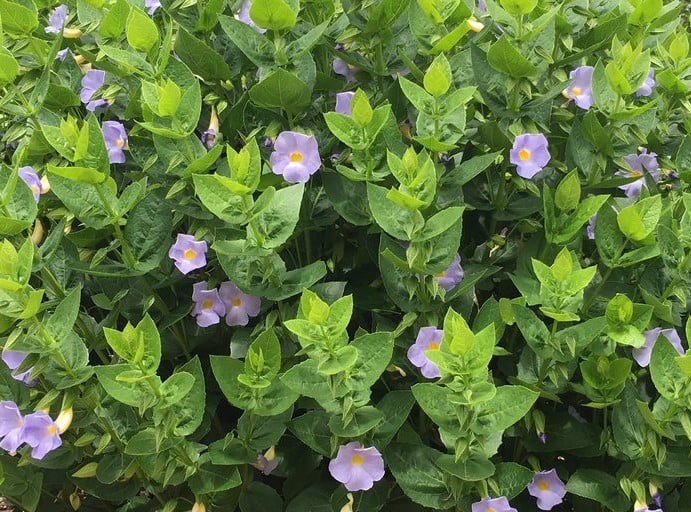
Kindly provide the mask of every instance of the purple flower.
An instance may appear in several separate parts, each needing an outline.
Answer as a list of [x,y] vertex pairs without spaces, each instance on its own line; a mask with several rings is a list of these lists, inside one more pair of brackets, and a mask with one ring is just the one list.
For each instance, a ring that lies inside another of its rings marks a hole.
[[201,139],[202,143],[207,149],[211,149],[215,144],[217,132],[213,129],[208,129],[202,134]]
[[207,327],[219,323],[220,317],[224,316],[226,312],[226,308],[224,304],[221,300],[217,289],[208,290],[206,280],[193,285],[193,290],[192,299],[196,304],[191,314],[196,317],[197,324],[201,327]]
[[17,373],[13,371],[20,367],[28,355],[27,353],[9,350],[6,349],[2,351],[2,359],[12,372],[12,377],[17,380],[18,380],[31,387],[35,385],[36,381],[30,378],[31,369],[21,373]]
[[545,432],[539,432],[537,435],[538,439],[542,444],[546,444],[547,442],[547,436]]
[[563,502],[563,498],[566,494],[565,484],[559,478],[554,468],[548,471],[542,471],[536,474],[527,488],[530,495],[537,498],[537,507],[541,510],[549,511],[555,506]]
[[354,94],[354,92],[341,92],[336,95],[336,103],[335,110],[336,112],[350,117],[352,115],[351,110],[351,105]]
[[597,218],[597,214],[594,214],[589,220],[588,224],[586,227],[586,232],[588,239],[593,240],[595,239],[595,230]]
[[663,512],[663,510],[658,508],[659,509],[652,509],[648,508],[647,504],[641,501],[637,500],[636,501],[634,505],[634,512]]
[[275,138],[269,137],[265,137],[263,144],[263,145],[265,148],[269,148],[273,147],[275,140]]
[[244,23],[252,28],[257,32],[263,34],[267,30],[256,25],[250,16],[251,0],[244,0],[240,10],[236,17],[240,21]]
[[64,62],[65,59],[70,49],[66,48],[65,49],[58,51],[56,55],[55,59]]
[[460,255],[456,253],[456,255],[447,269],[434,275],[438,284],[447,292],[451,291],[458,283],[460,283],[464,276],[464,272],[460,264]]
[[43,191],[43,187],[41,183],[40,179],[31,166],[25,166],[18,169],[19,176],[24,182],[31,190],[37,203],[40,199],[40,196]]
[[171,247],[168,254],[170,258],[174,260],[176,266],[183,274],[187,274],[191,271],[202,267],[206,265],[206,259],[205,255],[208,249],[206,241],[195,241],[194,236],[185,234],[178,234],[175,242]]
[[46,33],[50,33],[57,34],[61,32],[65,24],[68,12],[68,9],[66,5],[60,5],[53,10],[49,18],[49,25],[44,29]]
[[517,171],[518,175],[524,178],[529,179],[533,178],[549,161],[551,156],[547,148],[548,144],[546,137],[539,132],[538,134],[523,134],[516,137],[512,148],[510,152],[510,162],[517,166]]
[[582,109],[588,110],[593,104],[592,87],[591,89],[592,77],[594,68],[591,66],[581,66],[570,72],[569,77],[574,81],[564,90],[564,95],[569,98],[574,99],[576,105]]
[[409,348],[407,352],[407,357],[413,365],[421,369],[422,375],[427,378],[438,378],[442,376],[437,365],[428,359],[426,355],[426,351],[435,351],[439,350],[443,336],[443,330],[437,328],[433,326],[429,326],[420,328],[415,342]]
[[502,496],[497,498],[492,499],[488,496],[480,501],[473,503],[471,508],[472,512],[518,512],[515,508],[511,507],[506,497]]
[[267,450],[263,453],[260,451],[257,452],[257,461],[251,465],[263,473],[263,474],[268,476],[278,465],[278,460],[276,459],[274,446],[273,446]]
[[486,14],[487,12],[487,8],[484,0],[478,0],[477,4],[477,8],[478,12],[482,14]]
[[105,121],[102,126],[102,130],[109,158],[109,163],[125,163],[125,155],[123,149],[128,148],[128,138],[123,124],[116,121]]
[[249,317],[255,317],[260,313],[261,299],[258,297],[251,296],[242,292],[234,283],[228,281],[220,284],[219,295],[225,307],[226,313],[226,321],[227,325],[232,326],[238,325],[243,326],[247,325],[249,321]]
[[651,497],[653,501],[657,507],[661,507],[662,505],[662,498],[658,488],[654,483],[650,482],[649,483],[649,490]]
[[321,165],[317,141],[314,136],[290,131],[284,131],[279,134],[274,145],[274,150],[270,156],[270,162],[274,173],[283,176],[288,183],[303,183],[308,181],[309,177],[317,171]]
[[1,448],[11,453],[15,453],[24,441],[22,437],[24,423],[24,419],[21,415],[17,406],[14,402],[8,401],[2,401],[0,404],[0,435],[3,439],[0,442],[0,448]]
[[652,89],[658,84],[654,79],[654,69],[650,68],[646,78],[641,86],[635,91],[635,95],[639,97],[644,97],[652,95]]
[[652,351],[656,342],[660,335],[664,336],[681,356],[685,354],[680,337],[675,328],[662,329],[658,327],[655,328],[644,332],[645,342],[643,346],[632,350],[632,354],[639,366],[646,367],[649,365]]
[[641,154],[631,154],[624,157],[625,162],[629,165],[630,170],[620,170],[615,172],[615,175],[630,178],[639,178],[625,185],[618,186],[620,189],[624,190],[627,197],[636,197],[640,195],[643,185],[647,188],[644,175],[645,170],[648,171],[655,182],[659,181],[659,165],[656,158],[656,153],[648,153],[646,148],[641,148]]
[[98,108],[107,108],[110,104],[107,100],[103,99],[98,99],[90,101],[89,101],[86,106],[87,111],[93,112]]
[[354,65],[346,63],[343,59],[336,58],[333,60],[332,69],[336,74],[341,75],[345,77],[347,82],[356,82],[355,75],[358,71],[358,70]]
[[355,441],[341,446],[340,445],[336,458],[331,460],[329,464],[329,471],[332,477],[339,482],[343,483],[348,491],[352,491],[368,490],[372,488],[374,482],[382,479],[385,473],[383,459],[380,453],[375,447],[363,448],[359,442]]
[[82,88],[80,92],[80,100],[85,104],[89,102],[96,91],[104,85],[105,79],[105,71],[92,69],[87,71],[81,81]]
[[39,411],[28,415],[24,419],[24,427],[22,435],[23,441],[33,448],[31,456],[36,459],[40,460],[44,458],[47,453],[59,447],[62,443],[59,432],[59,427],[48,415]]
[[156,10],[161,7],[161,5],[160,0],[145,0],[145,7],[148,8],[148,15],[153,16]]

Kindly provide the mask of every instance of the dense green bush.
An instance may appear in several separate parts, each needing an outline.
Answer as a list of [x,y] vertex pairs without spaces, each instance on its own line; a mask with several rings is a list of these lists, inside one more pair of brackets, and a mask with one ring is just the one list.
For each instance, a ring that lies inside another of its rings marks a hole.
[[691,293],[691,62],[685,2],[654,0],[459,0],[253,0],[252,4],[221,0],[69,0],[65,6],[46,0],[0,0],[0,235],[0,346],[0,493],[24,511],[385,511],[454,510],[464,512],[686,510],[691,497],[691,355],[684,355],[691,335],[688,298]]

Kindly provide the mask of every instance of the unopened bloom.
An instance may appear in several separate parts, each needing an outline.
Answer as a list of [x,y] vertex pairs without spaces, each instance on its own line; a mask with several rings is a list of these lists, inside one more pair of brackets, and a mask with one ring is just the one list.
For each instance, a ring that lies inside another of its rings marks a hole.
[[62,443],[59,432],[59,427],[45,412],[38,411],[24,417],[24,427],[22,435],[23,441],[33,448],[31,456],[39,460],[44,458],[47,453],[59,447]]
[[337,74],[345,77],[347,82],[352,82],[356,81],[355,76],[358,70],[354,65],[350,64],[339,58],[335,58],[333,61],[332,66],[333,71]]
[[100,98],[95,100],[89,101],[87,105],[86,104],[86,109],[91,112],[96,112],[94,111],[98,108],[107,108],[110,104],[109,100],[104,99]]
[[66,48],[65,49],[58,51],[55,58],[57,60],[64,61],[66,57],[69,52],[69,50],[70,49]]
[[516,137],[512,148],[510,152],[510,162],[517,166],[517,174],[523,178],[530,179],[540,172],[549,161],[551,156],[547,148],[548,142],[544,134],[539,133],[537,134],[523,134]]
[[2,401],[0,404],[0,437],[4,438],[0,442],[0,448],[14,454],[24,442],[22,435],[24,424],[24,420],[16,404],[11,401]]
[[537,507],[541,510],[549,511],[555,506],[563,502],[563,498],[566,494],[565,484],[559,478],[554,468],[548,471],[542,471],[536,474],[527,488],[530,495],[537,498]]
[[335,112],[345,115],[350,117],[352,114],[351,109],[351,105],[354,94],[354,92],[349,91],[347,92],[341,92],[336,95],[336,101]]
[[658,487],[653,482],[649,482],[649,491],[652,499],[656,506],[661,507],[662,505],[662,498]]
[[265,475],[269,475],[278,465],[278,461],[276,458],[275,449],[276,448],[272,446],[263,453],[261,451],[257,452],[257,461],[251,465],[258,469]]
[[347,499],[347,503],[341,508],[339,512],[353,512],[354,497],[351,493],[347,493],[346,497]]
[[59,34],[62,30],[65,24],[68,12],[67,5],[62,4],[52,10],[49,20],[49,25],[44,28],[45,32],[48,33]]
[[492,499],[488,496],[480,501],[473,503],[471,508],[472,512],[518,512],[515,508],[511,507],[506,497],[504,496]]
[[635,91],[635,95],[640,97],[644,97],[652,95],[652,89],[658,84],[654,79],[654,69],[651,67],[642,85]]
[[183,274],[187,274],[191,271],[202,267],[206,265],[206,259],[205,255],[208,249],[206,241],[195,241],[194,235],[178,234],[175,242],[171,247],[168,254],[170,258],[174,260],[176,266]]
[[[95,110],[96,106],[100,106],[96,102],[92,102],[91,99],[97,90],[103,86],[105,81],[105,71],[101,70],[96,70],[90,69],[85,74],[81,81],[82,88],[80,92],[80,98],[83,104],[87,104],[87,109],[91,111]],[[106,100],[98,100],[102,102]]]
[[68,407],[62,410],[61,411],[55,421],[58,428],[58,433],[61,434],[65,432],[70,426],[72,422],[73,418],[73,407]]
[[646,341],[642,347],[633,349],[632,352],[633,357],[641,367],[646,367],[649,365],[653,348],[659,337],[664,336],[672,345],[679,355],[684,355],[685,353],[680,337],[675,328],[662,329],[657,327],[643,333]]
[[547,442],[547,434],[544,432],[539,432],[537,435],[538,439],[542,444],[546,444]]
[[475,17],[471,16],[470,18],[466,20],[466,24],[470,30],[477,33],[481,32],[484,28],[484,24],[477,20]]
[[14,372],[16,369],[20,367],[28,355],[28,353],[4,349],[2,352],[2,359],[12,372],[12,376],[13,378],[22,382],[28,386],[34,386],[36,381],[30,378],[31,369],[21,373]]
[[160,0],[145,0],[145,7],[149,10],[147,11],[150,16],[153,16],[156,10],[161,7],[161,5]]
[[191,512],[206,512],[206,508],[203,502],[195,502],[192,508]]
[[270,156],[271,167],[274,174],[282,175],[288,183],[303,183],[308,181],[309,177],[317,171],[321,165],[317,141],[314,136],[290,131],[284,131],[279,134],[274,145],[274,150]]
[[193,285],[193,290],[192,299],[196,304],[191,314],[196,317],[197,324],[201,327],[207,327],[219,323],[221,317],[225,315],[226,311],[225,306],[220,297],[217,289],[207,290],[207,282],[203,281]]
[[110,163],[125,163],[125,155],[123,150],[128,147],[128,138],[123,124],[116,121],[105,121],[102,126],[102,130],[106,147],[107,149]]
[[652,509],[648,508],[647,504],[644,502],[637,500],[636,499],[634,506],[634,512],[663,512],[662,509]]
[[37,203],[40,199],[40,196],[43,191],[43,187],[40,179],[31,166],[25,166],[18,169],[19,176],[22,180],[31,190]]
[[631,178],[639,178],[634,181],[617,187],[625,191],[626,197],[636,197],[640,195],[643,185],[647,188],[644,174],[646,170],[648,171],[655,182],[659,181],[659,165],[654,152],[648,153],[646,148],[641,148],[641,154],[632,154],[622,157],[629,166],[630,170],[620,170],[615,172],[615,175]]
[[375,481],[382,479],[385,473],[383,459],[379,451],[374,447],[363,448],[358,441],[354,441],[339,447],[336,458],[331,460],[329,464],[329,472],[334,479],[344,484],[348,491],[369,490]]
[[447,269],[434,275],[438,284],[447,292],[451,291],[459,283],[460,283],[464,276],[464,271],[460,264],[460,255],[456,253],[456,255]]
[[249,0],[244,0],[239,13],[235,17],[240,21],[251,27],[259,33],[265,33],[266,29],[259,27],[252,19],[250,15],[251,1]]
[[582,109],[587,110],[593,106],[592,83],[592,77],[594,68],[591,66],[580,66],[570,72],[569,77],[574,81],[564,90],[564,96],[573,99],[576,105]]
[[595,239],[595,230],[597,219],[597,214],[594,214],[594,215],[590,217],[588,224],[586,227],[586,232],[588,239],[593,240]]
[[211,149],[215,145],[216,141],[216,137],[218,133],[219,127],[219,120],[216,112],[216,108],[212,106],[211,113],[208,128],[202,135],[201,139],[202,143],[207,149]]
[[426,351],[435,351],[439,350],[443,336],[443,330],[437,328],[433,326],[428,326],[420,328],[415,342],[409,348],[407,352],[407,356],[411,363],[420,369],[423,376],[427,378],[438,378],[442,375],[437,365],[426,357]]
[[251,296],[242,292],[234,283],[228,281],[221,284],[219,290],[219,295],[226,309],[226,323],[230,326],[237,326],[235,325],[245,326],[249,321],[249,317],[254,317],[258,315],[260,311],[261,301],[259,297]]

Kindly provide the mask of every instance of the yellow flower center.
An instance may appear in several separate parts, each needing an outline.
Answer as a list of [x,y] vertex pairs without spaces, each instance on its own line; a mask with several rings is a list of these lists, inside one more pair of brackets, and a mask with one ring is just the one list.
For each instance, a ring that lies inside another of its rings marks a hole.
[[549,490],[549,486],[550,487],[548,482],[544,480],[541,480],[537,485],[538,489],[541,491],[545,491]]
[[357,454],[351,457],[351,464],[355,466],[359,466],[363,464],[364,463],[364,459],[361,455],[357,455]]
[[580,88],[578,87],[573,87],[572,90],[573,95],[576,96],[580,96],[582,92]]
[[52,436],[56,435],[57,431],[57,429],[54,425],[50,425],[47,429],[50,436]]
[[440,350],[439,349],[439,344],[435,342],[430,342],[427,347],[427,350],[436,351]]
[[445,277],[445,271],[442,271],[436,274],[435,275],[436,278],[441,278]]
[[125,143],[123,139],[121,138],[119,139],[117,139],[116,144],[117,147],[120,148],[124,147]]
[[491,507],[487,509],[486,512],[496,512],[496,509],[495,509]]
[[302,162],[303,158],[303,156],[301,152],[295,151],[290,154],[290,161],[293,162]]
[[346,64],[348,69],[351,70],[357,69],[356,68],[356,66],[348,63]]
[[242,300],[239,298],[237,297],[232,299],[231,303],[233,307],[240,307],[242,304]]
[[641,171],[636,170],[632,170],[630,174],[631,177],[640,177],[643,175]]
[[209,299],[207,299],[202,302],[202,308],[205,309],[212,309],[213,307],[213,301]]
[[33,193],[40,193],[40,188],[38,186],[34,185],[33,184],[30,188]]
[[519,151],[518,155],[520,159],[520,160],[524,161],[530,159],[531,155],[531,152],[528,150],[524,148]]
[[194,259],[197,255],[197,253],[195,250],[191,249],[186,249],[188,250],[185,250],[183,255],[185,259],[190,260]]

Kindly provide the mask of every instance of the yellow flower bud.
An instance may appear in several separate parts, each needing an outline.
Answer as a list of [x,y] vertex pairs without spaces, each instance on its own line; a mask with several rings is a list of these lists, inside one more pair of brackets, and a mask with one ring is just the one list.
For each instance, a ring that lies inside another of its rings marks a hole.
[[44,231],[42,224],[38,218],[35,222],[34,228],[31,235],[32,242],[38,246],[43,239]]
[[206,509],[204,503],[200,502],[195,502],[192,508],[191,512],[206,512]]
[[341,508],[340,512],[353,512],[353,507],[354,499],[352,494],[348,492],[347,496],[348,502]]
[[219,121],[216,110],[215,106],[212,106],[209,124],[208,129],[210,130],[214,130],[214,133],[218,134],[219,126]]
[[42,186],[41,194],[44,194],[50,191],[51,188],[50,185],[47,175],[45,175],[40,179],[41,183],[41,188]]
[[73,417],[73,410],[71,406],[69,408],[62,410],[57,418],[55,422],[58,426],[58,431],[61,435],[68,429],[71,424]]
[[467,25],[470,30],[477,33],[481,32],[484,28],[484,24],[480,22],[474,17],[470,17],[466,22]]
[[76,54],[75,56],[74,54],[74,59],[77,64],[80,65],[84,64],[86,61],[85,57],[81,56],[83,55]]
[[394,364],[390,364],[386,369],[386,371],[391,372],[398,372],[402,377],[406,377],[406,372],[402,369]]
[[63,28],[63,37],[66,38],[71,39],[75,39],[81,37],[82,33],[82,31],[78,29],[67,28]]
[[264,453],[264,457],[267,461],[271,461],[274,460],[276,455],[275,452],[275,448],[276,447],[272,446]]

